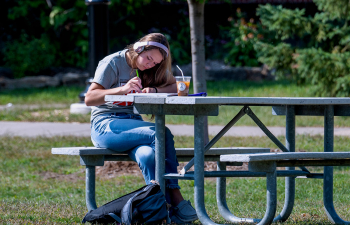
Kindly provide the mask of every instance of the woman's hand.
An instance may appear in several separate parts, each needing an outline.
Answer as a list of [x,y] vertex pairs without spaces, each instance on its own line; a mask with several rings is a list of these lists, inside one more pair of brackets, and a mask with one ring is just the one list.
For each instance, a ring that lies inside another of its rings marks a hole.
[[157,93],[154,87],[146,87],[148,88],[144,88],[142,91],[142,93]]
[[142,89],[141,80],[141,79],[137,77],[133,77],[135,78],[130,79],[125,85],[120,88],[122,88],[122,92],[127,93],[131,92],[132,91],[136,91],[134,92],[140,93]]

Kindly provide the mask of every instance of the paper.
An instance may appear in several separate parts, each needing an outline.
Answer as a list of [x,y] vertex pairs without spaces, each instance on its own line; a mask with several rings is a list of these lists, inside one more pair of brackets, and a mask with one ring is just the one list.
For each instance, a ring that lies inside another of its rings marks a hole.
[[137,96],[144,97],[142,96],[147,97],[162,97],[175,96],[179,95],[176,93],[131,93],[126,95],[131,96]]

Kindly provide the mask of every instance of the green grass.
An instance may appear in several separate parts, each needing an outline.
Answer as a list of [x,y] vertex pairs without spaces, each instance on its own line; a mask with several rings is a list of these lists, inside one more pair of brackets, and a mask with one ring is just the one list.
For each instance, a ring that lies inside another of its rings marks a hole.
[[[79,102],[78,96],[84,89],[84,87],[72,86],[67,87],[48,88],[30,89],[22,89],[7,91],[0,91],[0,105],[5,105],[9,103],[16,105],[35,105],[39,108],[31,109],[15,108],[11,110],[0,110],[0,117],[2,121],[38,121],[61,122],[89,122],[89,115],[75,115],[69,113],[69,106],[73,103]],[[262,82],[242,81],[220,81],[212,82],[207,82],[207,91],[210,96],[256,97],[316,97],[311,93],[312,86],[304,85],[298,85],[284,81],[266,81]],[[266,126],[285,126],[285,116],[272,116],[271,111],[271,107],[251,107],[254,112]],[[208,121],[210,125],[226,125],[239,111],[243,107],[239,106],[220,106],[220,115],[208,117]],[[324,121],[322,117],[310,116],[300,116],[296,118],[296,126],[323,126]],[[166,116],[166,123],[171,124],[193,124],[193,116]],[[335,117],[335,127],[350,127],[350,117]],[[256,124],[247,116],[245,116],[235,125],[240,126],[253,126]]]
[[[85,204],[85,192],[84,169],[79,163],[78,157],[74,156],[52,155],[50,151],[52,147],[73,146],[91,146],[90,137],[56,137],[50,138],[42,137],[32,138],[10,137],[0,137],[0,224],[79,224],[87,211]],[[236,216],[261,218],[264,214],[266,201],[266,182],[264,178],[229,178],[227,186],[227,200],[229,208],[234,212]],[[322,180],[314,179],[297,179],[295,207],[291,216],[284,224],[331,224],[328,220],[322,206]],[[103,179],[97,176],[96,189],[97,204],[100,205],[138,188],[144,185],[143,177],[126,175],[108,179]],[[346,220],[350,220],[350,193],[348,187],[350,186],[349,171],[347,167],[334,167],[334,203],[338,213]],[[277,148],[272,142],[263,137],[249,138],[224,137],[217,143],[215,147],[236,146],[267,147],[273,149]],[[216,223],[224,223],[216,207],[215,192],[215,179],[206,179],[205,187],[206,197],[206,207],[209,215]],[[323,151],[323,136],[296,136],[297,151]],[[193,203],[193,181],[179,181],[183,195]],[[348,151],[349,137],[335,137],[335,151]],[[278,178],[278,211],[280,211],[284,203],[284,185],[283,178]],[[175,137],[176,147],[190,147],[194,137]],[[318,167],[309,169],[315,171],[321,171]],[[278,137],[282,142],[285,137]]]

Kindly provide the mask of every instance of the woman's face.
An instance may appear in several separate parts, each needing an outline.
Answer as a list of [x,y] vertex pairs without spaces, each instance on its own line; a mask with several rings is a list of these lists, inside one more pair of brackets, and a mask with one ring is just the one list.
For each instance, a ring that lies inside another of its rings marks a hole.
[[150,49],[152,50],[145,51],[138,55],[136,62],[136,66],[142,71],[148,69],[149,69],[162,62],[163,58],[161,53],[160,53],[159,49]]

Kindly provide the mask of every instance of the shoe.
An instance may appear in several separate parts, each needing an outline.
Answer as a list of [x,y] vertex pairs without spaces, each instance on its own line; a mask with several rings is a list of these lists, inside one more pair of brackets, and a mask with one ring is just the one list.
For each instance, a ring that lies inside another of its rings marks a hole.
[[190,202],[190,201],[183,200],[175,207],[171,207],[169,211],[169,215],[172,223],[179,224],[188,224],[198,219],[195,209],[192,206]]

